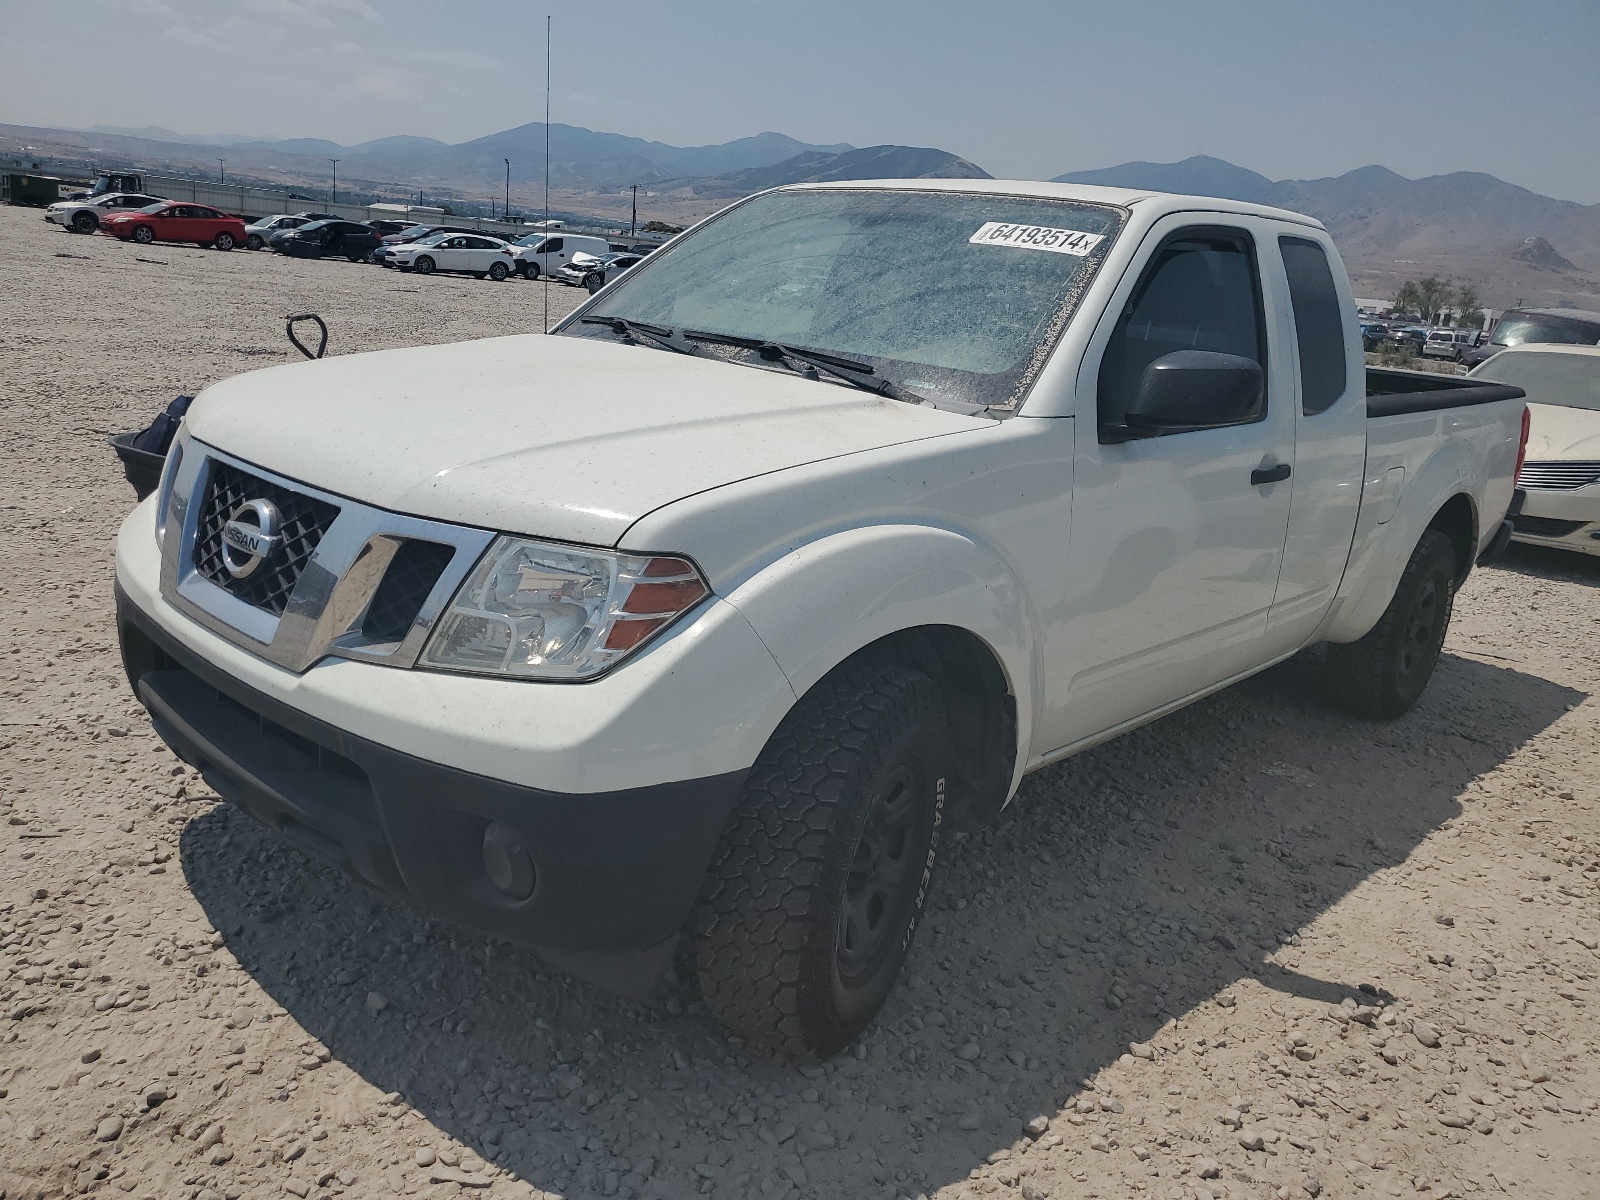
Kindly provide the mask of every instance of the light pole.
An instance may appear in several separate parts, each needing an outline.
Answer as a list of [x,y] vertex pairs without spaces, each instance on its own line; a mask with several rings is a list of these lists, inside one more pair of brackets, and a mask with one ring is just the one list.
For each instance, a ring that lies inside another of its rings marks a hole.
[[221,158],[217,160],[219,163],[219,184],[225,184],[225,168],[224,170],[225,159]]
[[637,215],[637,195],[638,185],[631,185],[632,199],[632,209],[630,227],[630,238],[636,237]]
[[332,187],[330,204],[337,204],[337,164],[340,159],[334,158],[329,158],[332,165]]
[[504,159],[506,170],[505,193],[505,198],[503,210],[503,218],[509,222],[509,197],[510,165],[509,158]]

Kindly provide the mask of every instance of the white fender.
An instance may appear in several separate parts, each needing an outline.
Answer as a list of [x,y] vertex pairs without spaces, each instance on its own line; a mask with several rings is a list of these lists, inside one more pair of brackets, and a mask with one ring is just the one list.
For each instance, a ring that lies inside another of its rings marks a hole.
[[1016,703],[1019,744],[1012,786],[1013,791],[1028,758],[1037,689],[1032,623],[1028,620],[1022,591],[998,556],[962,533],[935,526],[899,523],[843,530],[790,551],[738,586],[725,600],[742,612],[800,695],[853,653],[891,634],[922,626],[960,627],[977,637],[994,652]]

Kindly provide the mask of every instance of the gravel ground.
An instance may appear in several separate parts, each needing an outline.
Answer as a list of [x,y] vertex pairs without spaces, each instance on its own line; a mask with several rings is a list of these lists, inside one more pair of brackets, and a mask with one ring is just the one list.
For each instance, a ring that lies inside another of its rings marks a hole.
[[[538,329],[542,289],[177,247],[142,248],[57,232],[30,210],[0,209],[5,259],[0,556],[0,1026],[0,1200],[94,1193],[145,1200],[490,1196],[1043,1197],[1591,1196],[1600,1155],[1600,1072],[1592,1010],[1600,933],[1600,761],[1595,748],[1599,561],[1522,550],[1467,583],[1439,672],[1417,710],[1390,726],[1358,723],[1320,704],[1307,669],[1294,663],[1029,779],[998,828],[957,842],[899,987],[874,1028],[852,1051],[821,1067],[754,1059],[710,1021],[686,984],[638,1006],[594,992],[511,947],[462,933],[355,888],[222,804],[156,740],[120,673],[112,621],[111,538],[132,499],[103,437],[144,423],[172,394],[287,357],[281,316],[308,307],[329,318],[334,353]],[[578,297],[552,288],[553,310]]]

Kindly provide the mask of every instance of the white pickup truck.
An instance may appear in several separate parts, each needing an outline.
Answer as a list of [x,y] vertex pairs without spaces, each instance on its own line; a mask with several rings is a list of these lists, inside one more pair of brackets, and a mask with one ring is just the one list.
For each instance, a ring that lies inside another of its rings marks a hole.
[[126,671],[161,736],[223,796],[313,854],[449,920],[532,947],[561,968],[627,995],[647,995],[680,952],[712,1011],[735,1028],[807,1055],[830,1055],[868,1025],[895,982],[950,833],[995,820],[1024,775],[1325,642],[1332,688],[1351,707],[1381,720],[1408,710],[1434,670],[1458,584],[1506,541],[1526,412],[1517,387],[1366,369],[1347,279],[1327,233],[1308,217],[1230,201],[1038,183],[919,180],[790,187],[744,200],[675,239],[544,335],[350,355],[254,372],[210,386],[190,408],[156,493],[125,521],[117,548],[119,623]]

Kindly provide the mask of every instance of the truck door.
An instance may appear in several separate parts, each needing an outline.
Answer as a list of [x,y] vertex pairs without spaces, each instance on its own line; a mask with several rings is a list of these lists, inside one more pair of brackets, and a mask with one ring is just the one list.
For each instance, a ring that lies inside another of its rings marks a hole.
[[[1262,289],[1261,243],[1270,236],[1268,222],[1230,215],[1203,223],[1187,213],[1156,223],[1092,337],[1078,378],[1069,589],[1049,625],[1041,746],[1064,747],[1093,737],[1213,686],[1257,664],[1278,578],[1290,505],[1295,395],[1270,293]],[[1196,428],[1128,439],[1117,430],[1146,366],[1180,349],[1248,357],[1262,368],[1264,389],[1248,421],[1223,427]]]
[[1331,605],[1343,575],[1361,500],[1366,451],[1365,372],[1361,338],[1342,264],[1323,234],[1286,225],[1273,242],[1282,270],[1270,271],[1275,287],[1285,288],[1294,329],[1289,349],[1296,365],[1292,377],[1297,430],[1292,498],[1283,564],[1269,621],[1269,641],[1279,653],[1294,649],[1312,637]]

